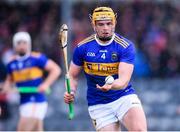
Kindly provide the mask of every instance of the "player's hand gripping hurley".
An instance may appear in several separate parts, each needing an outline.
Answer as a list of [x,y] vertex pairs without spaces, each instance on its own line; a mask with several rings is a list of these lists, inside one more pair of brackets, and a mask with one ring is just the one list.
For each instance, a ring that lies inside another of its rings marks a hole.
[[[59,40],[63,50],[64,61],[65,65],[66,75],[65,81],[66,81],[67,92],[70,94],[71,93],[70,82],[69,72],[67,71],[69,71],[68,68],[67,49],[67,42],[68,28],[66,24],[63,24],[61,27],[60,31],[59,32]],[[73,104],[72,101],[69,105],[69,119],[72,119],[74,116],[74,111]]]

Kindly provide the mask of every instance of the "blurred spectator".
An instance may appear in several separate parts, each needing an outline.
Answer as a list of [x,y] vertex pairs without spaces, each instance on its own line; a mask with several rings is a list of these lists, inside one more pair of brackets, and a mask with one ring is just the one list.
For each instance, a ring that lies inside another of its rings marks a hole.
[[151,76],[151,70],[146,57],[144,53],[141,51],[136,51],[135,65],[134,72],[133,74],[135,78],[138,77],[147,77]]
[[6,70],[5,66],[1,60],[0,58],[0,82],[3,82],[5,80],[6,76]]
[[[9,112],[9,108],[7,100],[7,94],[2,93],[0,92],[0,114],[1,112],[0,117],[1,121],[3,119],[8,119],[10,113]],[[3,85],[4,79],[5,81],[6,74],[6,70],[5,66],[0,59],[0,91],[1,89]]]

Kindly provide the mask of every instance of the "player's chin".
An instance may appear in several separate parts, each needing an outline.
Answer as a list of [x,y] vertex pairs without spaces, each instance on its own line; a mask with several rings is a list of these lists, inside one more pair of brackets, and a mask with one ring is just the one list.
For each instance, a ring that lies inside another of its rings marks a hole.
[[108,33],[105,34],[102,34],[101,37],[104,38],[109,38],[113,36]]
[[112,36],[106,36],[108,37],[104,36],[103,37],[99,37],[100,40],[103,41],[107,41],[111,40]]
[[24,51],[20,51],[16,53],[20,56],[23,56],[27,53]]

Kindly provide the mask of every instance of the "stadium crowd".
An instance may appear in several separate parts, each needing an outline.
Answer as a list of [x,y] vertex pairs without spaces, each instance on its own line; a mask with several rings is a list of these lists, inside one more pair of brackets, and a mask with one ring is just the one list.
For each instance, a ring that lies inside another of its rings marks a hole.
[[[117,14],[118,23],[116,28],[117,32],[128,38],[133,41],[136,45],[137,52],[136,61],[136,66],[134,76],[139,77],[168,77],[179,76],[180,70],[180,48],[179,43],[180,35],[179,24],[180,14],[180,5],[176,5],[170,2],[164,2],[160,3],[156,2],[144,2],[140,1],[128,2],[121,4],[118,3],[118,1],[110,2],[110,1],[104,4],[110,6],[114,9]],[[0,7],[0,30],[0,53],[2,64],[6,64],[11,53],[12,41],[11,43],[12,34],[17,31],[21,30],[25,30],[29,32],[33,39],[33,48],[34,50],[43,52],[49,57],[56,61],[60,65],[60,57],[58,44],[57,35],[58,30],[61,23],[60,10],[61,2],[56,1],[50,2],[37,2],[33,2],[29,2],[28,4],[18,3],[9,4],[1,2]],[[72,20],[71,24],[72,38],[72,52],[75,45],[85,37],[92,33],[92,30],[90,25],[90,21],[87,16],[92,12],[93,7],[99,6],[94,1],[90,4],[85,2],[77,2],[72,5]]]

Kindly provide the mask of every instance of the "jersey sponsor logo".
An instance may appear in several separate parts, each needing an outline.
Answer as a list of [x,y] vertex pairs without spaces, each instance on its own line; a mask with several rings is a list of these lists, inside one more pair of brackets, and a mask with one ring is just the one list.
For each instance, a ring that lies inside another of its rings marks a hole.
[[19,82],[31,80],[35,79],[40,78],[44,75],[43,74],[42,70],[36,67],[31,67],[33,68],[28,68],[16,71],[13,71],[12,73],[12,77],[14,82]]
[[95,53],[91,52],[87,52],[87,56],[94,57],[95,55]]
[[98,63],[88,62],[84,62],[84,66],[82,67],[84,67],[84,71],[88,74],[94,75],[105,76],[111,75],[118,74],[118,70],[119,62],[113,63]]

